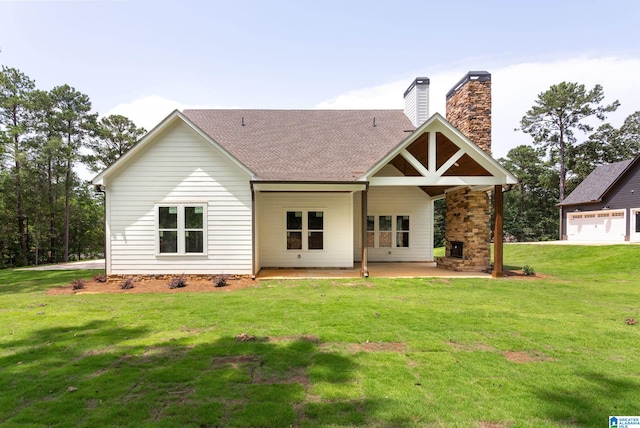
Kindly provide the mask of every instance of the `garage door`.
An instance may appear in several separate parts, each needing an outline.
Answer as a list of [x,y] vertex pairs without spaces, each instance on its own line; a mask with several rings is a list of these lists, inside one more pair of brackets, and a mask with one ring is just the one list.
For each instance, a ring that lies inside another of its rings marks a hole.
[[568,213],[567,233],[569,241],[592,241],[615,242],[623,242],[625,237],[626,227],[624,211],[596,211],[592,212]]

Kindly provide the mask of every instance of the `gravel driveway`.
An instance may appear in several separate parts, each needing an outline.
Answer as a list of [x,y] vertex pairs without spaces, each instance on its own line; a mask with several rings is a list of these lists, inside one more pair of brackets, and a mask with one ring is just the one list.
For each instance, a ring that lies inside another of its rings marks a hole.
[[93,260],[74,262],[64,263],[52,265],[44,265],[32,267],[21,268],[16,270],[80,270],[101,269],[105,268],[105,259],[96,259],[98,260]]

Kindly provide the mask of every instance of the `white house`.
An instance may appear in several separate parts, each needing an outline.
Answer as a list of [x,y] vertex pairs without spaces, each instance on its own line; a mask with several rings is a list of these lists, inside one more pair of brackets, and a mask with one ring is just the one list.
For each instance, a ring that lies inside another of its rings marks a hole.
[[[501,212],[501,187],[518,181],[490,156],[490,74],[470,71],[448,95],[452,107],[450,122],[438,114],[428,116],[428,78],[416,78],[405,94],[405,110],[203,110],[174,111],[111,166],[94,178],[93,183],[105,194],[106,224],[106,266],[108,275],[143,274],[212,274],[221,273],[255,275],[264,267],[318,267],[351,268],[359,261],[366,276],[368,262],[433,261],[433,201],[451,195],[479,195],[488,201],[487,190],[497,190],[500,195],[497,211]],[[447,254],[442,266],[463,268],[482,251],[481,263],[488,265],[488,202],[482,208],[481,225],[474,224],[465,236],[482,235],[487,247],[477,248],[470,237],[463,254]],[[465,228],[466,214],[447,221],[447,233]],[[471,141],[479,135],[477,127],[488,133],[489,139],[482,148]],[[481,85],[480,102],[475,102],[476,85]],[[463,117],[457,110],[474,112]],[[469,103],[484,104],[482,109]]]

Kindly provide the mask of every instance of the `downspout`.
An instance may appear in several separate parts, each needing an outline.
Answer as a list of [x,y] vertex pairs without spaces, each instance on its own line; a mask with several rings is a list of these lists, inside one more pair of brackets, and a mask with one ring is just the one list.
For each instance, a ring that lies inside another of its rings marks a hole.
[[365,278],[369,276],[368,265],[368,254],[366,234],[367,234],[367,221],[368,213],[367,215],[368,205],[368,189],[369,183],[367,182],[365,190],[361,190],[361,212],[362,216],[361,221],[361,276]]
[[105,276],[107,273],[107,236],[107,231],[106,224],[107,216],[106,209],[106,191],[104,185],[97,184],[99,185],[95,185],[95,189],[97,193],[103,193],[103,214],[105,229],[103,249],[105,261]]
[[251,192],[251,198],[252,204],[251,211],[252,209],[251,221],[252,253],[252,258],[251,263],[252,261],[251,276],[252,280],[255,280],[257,275],[256,270],[256,239],[255,235],[256,231],[255,223],[256,221],[255,192],[252,181],[250,184]]

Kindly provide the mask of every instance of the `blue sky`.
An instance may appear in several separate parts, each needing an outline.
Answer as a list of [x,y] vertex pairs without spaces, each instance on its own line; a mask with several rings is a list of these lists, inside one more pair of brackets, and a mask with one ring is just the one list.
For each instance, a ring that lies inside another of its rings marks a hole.
[[431,112],[444,112],[444,95],[468,70],[487,70],[493,74],[494,156],[504,156],[510,147],[530,142],[526,135],[512,131],[539,93],[564,80],[603,85],[607,103],[619,98],[622,106],[609,120],[618,127],[626,116],[640,109],[640,12],[639,1],[499,1],[495,0],[471,1],[301,1],[198,1],[192,0],[170,1],[137,0],[101,1],[0,1],[0,64],[17,68],[36,80],[38,88],[47,89],[66,83],[89,95],[97,113],[122,113],[149,129],[173,109],[189,107],[234,108],[402,108],[402,93],[417,75],[431,78]]

